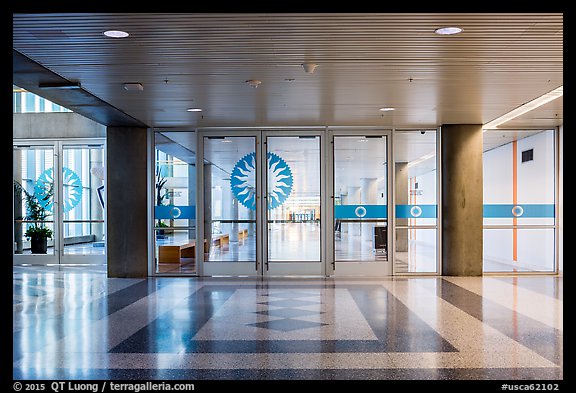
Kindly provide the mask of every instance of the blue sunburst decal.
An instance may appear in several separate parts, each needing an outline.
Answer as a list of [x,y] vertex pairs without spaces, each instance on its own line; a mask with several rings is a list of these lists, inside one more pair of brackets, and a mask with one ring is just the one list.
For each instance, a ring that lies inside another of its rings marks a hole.
[[[231,174],[230,180],[232,193],[241,204],[247,208],[252,210],[256,210],[255,185],[256,161],[254,151],[241,158],[235,165]],[[289,196],[292,190],[293,184],[293,179],[291,170],[287,163],[281,157],[274,153],[267,153],[268,173],[268,209],[271,210],[283,204]]]
[[[63,212],[68,212],[77,206],[81,200],[83,189],[81,180],[77,174],[67,167],[63,167],[62,180],[65,195],[63,199]],[[53,196],[49,195],[48,194],[54,181],[53,172],[53,168],[49,168],[43,172],[38,178],[35,183],[34,192],[39,202],[46,210],[51,211],[53,210]]]

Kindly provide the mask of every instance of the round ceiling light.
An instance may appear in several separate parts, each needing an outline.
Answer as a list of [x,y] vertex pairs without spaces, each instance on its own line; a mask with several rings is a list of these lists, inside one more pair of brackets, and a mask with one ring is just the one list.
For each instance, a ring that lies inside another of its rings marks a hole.
[[452,35],[457,34],[463,31],[463,29],[458,27],[452,26],[450,26],[446,27],[437,28],[434,33],[441,35]]
[[114,30],[109,30],[102,33],[106,36],[112,38],[125,38],[129,36],[129,33],[125,32],[126,31]]
[[189,112],[202,112],[202,109],[200,108],[190,108],[186,110]]
[[262,82],[260,80],[256,80],[252,79],[251,80],[247,80],[245,81],[249,86],[253,88],[257,88]]

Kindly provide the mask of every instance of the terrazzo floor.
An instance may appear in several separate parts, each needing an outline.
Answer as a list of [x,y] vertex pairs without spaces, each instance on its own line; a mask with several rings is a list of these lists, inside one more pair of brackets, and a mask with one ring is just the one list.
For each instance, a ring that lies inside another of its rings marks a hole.
[[110,279],[101,271],[76,269],[46,270],[15,266],[13,277],[13,378],[18,379],[391,379],[563,380],[563,278],[550,276],[428,277],[368,279],[254,279],[178,278]]

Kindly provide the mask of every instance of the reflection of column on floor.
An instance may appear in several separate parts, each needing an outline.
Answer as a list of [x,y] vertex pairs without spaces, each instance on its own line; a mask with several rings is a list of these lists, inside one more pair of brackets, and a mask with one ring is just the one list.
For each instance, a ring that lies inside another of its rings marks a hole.
[[[349,186],[348,189],[347,200],[347,204],[353,205],[360,204],[360,187]],[[360,235],[360,223],[346,223],[346,227],[348,228],[348,233],[353,236],[357,236]]]
[[[90,188],[90,210],[91,214],[90,219],[95,220],[103,220],[103,210],[99,200],[98,189],[103,183],[99,178],[92,174],[89,176]],[[103,149],[90,149],[90,168],[103,167]],[[99,241],[103,240],[104,230],[105,225],[101,223],[90,223],[91,232],[95,237],[95,241]]]
[[209,252],[211,247],[212,231],[212,213],[211,209],[212,201],[212,192],[211,194],[212,186],[212,168],[210,163],[205,163],[203,168],[204,176],[204,237],[207,241],[206,248],[206,252]]
[[[188,206],[196,206],[196,166],[188,164]],[[189,229],[188,232],[188,239],[196,239],[196,229]],[[188,219],[188,225],[195,228],[196,224],[196,220]]]
[[[377,203],[377,185],[376,178],[361,178],[361,204],[366,205],[372,205]],[[363,242],[372,242],[374,223],[363,223],[361,229],[361,237]]]
[[[404,204],[408,204],[409,192],[408,167],[406,162],[395,162],[395,205]],[[408,251],[408,229],[396,229],[396,251],[404,252]],[[406,226],[408,222],[408,218],[400,218],[396,220],[396,226]]]
[[[22,185],[22,149],[13,149],[13,179]],[[14,233],[16,245],[15,250],[15,254],[23,254],[23,241],[22,243],[23,229],[22,231],[23,224],[14,222]],[[14,195],[14,218],[22,217],[22,199],[23,195]]]

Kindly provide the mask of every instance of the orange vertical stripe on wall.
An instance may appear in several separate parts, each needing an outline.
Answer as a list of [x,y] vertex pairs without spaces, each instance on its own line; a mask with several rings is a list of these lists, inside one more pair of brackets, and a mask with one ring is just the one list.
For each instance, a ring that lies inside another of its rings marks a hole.
[[[512,178],[513,186],[513,204],[514,206],[518,204],[517,195],[517,141],[512,141],[513,159],[513,167],[512,165],[513,173],[513,180]],[[515,226],[513,229],[513,261],[517,261],[517,229]],[[513,225],[516,226],[517,224],[517,218],[513,216]]]

